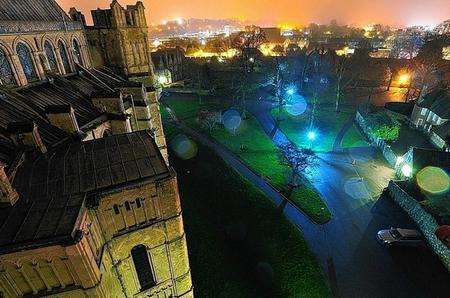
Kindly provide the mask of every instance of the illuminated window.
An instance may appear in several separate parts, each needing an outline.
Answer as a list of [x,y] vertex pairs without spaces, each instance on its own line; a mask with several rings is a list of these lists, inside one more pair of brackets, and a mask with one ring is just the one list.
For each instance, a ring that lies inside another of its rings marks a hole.
[[113,207],[114,212],[116,215],[120,213],[120,212],[119,208],[117,204],[114,204]]
[[49,41],[45,41],[44,45],[44,49],[48,62],[49,62],[50,70],[54,72],[58,72],[57,62],[53,46],[51,44]]
[[125,203],[125,207],[127,211],[131,210],[131,207],[129,202],[127,200]]
[[16,83],[12,70],[10,63],[4,51],[0,48],[0,84],[9,85],[15,85]]
[[30,50],[27,45],[26,46],[23,42],[19,43],[16,50],[24,73],[29,83],[30,82],[38,80],[38,78],[33,61],[32,55]]
[[131,249],[131,253],[134,265],[138,278],[141,288],[141,290],[145,290],[150,288],[156,285],[153,274],[148,254],[145,245],[138,245]]
[[63,42],[61,41],[58,42],[58,47],[60,55],[63,65],[64,69],[66,73],[70,73],[71,71],[70,65],[67,53],[66,48]]

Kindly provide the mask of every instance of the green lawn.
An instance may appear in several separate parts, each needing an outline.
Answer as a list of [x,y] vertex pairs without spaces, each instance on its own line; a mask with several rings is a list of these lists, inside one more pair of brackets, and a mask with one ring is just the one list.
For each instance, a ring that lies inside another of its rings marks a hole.
[[[213,152],[199,144],[198,156],[186,162],[173,157],[171,163],[177,171],[182,205],[185,230],[187,237],[189,255],[195,295],[199,297],[330,297],[330,291],[322,271],[315,258],[310,251],[299,230],[280,214],[268,198],[246,180],[234,172]],[[264,270],[258,270],[258,268],[269,268]]]
[[[276,188],[282,192],[287,191],[287,181],[290,171],[290,167],[281,161],[281,157],[277,148],[264,132],[255,118],[248,114],[235,135],[222,127],[219,127],[212,131],[211,136],[218,142],[222,144],[236,154],[253,170],[265,178]],[[301,187],[295,191],[291,197],[293,202],[316,222],[321,223],[327,222],[331,218],[331,214],[323,201],[313,187]],[[227,105],[205,101],[201,104],[195,100],[177,99],[168,100],[167,104],[175,113],[177,117],[193,128],[200,129],[199,125],[196,120],[199,109],[217,110],[225,109]],[[307,192],[308,200],[303,199]],[[301,192],[305,189],[305,194]]]
[[344,137],[342,141],[342,147],[345,148],[363,147],[369,145],[365,140],[363,136],[359,130],[356,126],[356,124],[353,124],[352,126],[347,132],[344,136]]
[[[288,137],[300,147],[310,147],[317,152],[325,152],[332,151],[335,140],[340,130],[349,118],[356,111],[353,108],[343,107],[339,113],[334,112],[334,106],[325,104],[317,106],[313,129],[317,136],[316,140],[311,143],[307,136],[310,125],[311,110],[309,109],[301,115],[297,116],[293,116],[282,110],[280,115],[278,107],[272,110],[272,115],[275,119],[280,118],[280,128]],[[363,136],[355,129],[349,129],[350,136],[344,136],[343,147],[345,148],[359,146],[364,140]]]

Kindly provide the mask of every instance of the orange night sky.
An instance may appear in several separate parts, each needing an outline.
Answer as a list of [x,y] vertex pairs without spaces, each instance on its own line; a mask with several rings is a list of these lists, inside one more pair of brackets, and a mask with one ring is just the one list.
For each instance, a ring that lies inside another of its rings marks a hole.
[[[331,19],[335,19],[342,23],[362,25],[379,22],[391,25],[431,25],[439,23],[444,20],[450,18],[450,0],[226,0],[222,1],[212,0],[143,0],[150,23],[159,23],[165,20],[170,20],[178,17],[187,18],[236,18],[249,20],[265,25],[282,23],[299,24],[307,24],[311,22],[322,23],[328,23]],[[72,5],[84,11],[85,15],[90,19],[90,10],[98,7],[103,8],[109,6],[110,0],[57,0],[67,11]],[[122,5],[134,4],[137,0],[118,0]]]

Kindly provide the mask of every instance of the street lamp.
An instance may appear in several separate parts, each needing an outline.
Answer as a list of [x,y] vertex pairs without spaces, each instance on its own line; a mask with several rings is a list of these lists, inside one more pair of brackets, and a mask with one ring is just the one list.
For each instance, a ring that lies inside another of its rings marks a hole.
[[162,75],[161,75],[159,76],[158,77],[158,83],[162,85],[164,85],[168,83],[168,80],[166,76]]
[[295,89],[293,87],[289,87],[291,88],[288,88],[286,92],[287,92],[288,95],[293,95],[295,93]]
[[402,75],[401,73],[398,79],[398,81],[401,86],[405,86],[405,85],[409,84],[409,83],[411,79],[411,78],[410,74],[406,73],[403,73]]
[[314,141],[315,140],[317,136],[315,132],[313,131],[309,131],[307,134],[307,136],[310,141]]
[[412,169],[410,165],[406,164],[404,164],[401,169],[402,174],[406,177],[409,178],[411,177],[412,173]]

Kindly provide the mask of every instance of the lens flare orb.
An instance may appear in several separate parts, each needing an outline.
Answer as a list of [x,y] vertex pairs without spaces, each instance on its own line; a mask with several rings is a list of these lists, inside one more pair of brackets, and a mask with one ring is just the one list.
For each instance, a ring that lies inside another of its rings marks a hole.
[[442,195],[448,193],[450,189],[450,180],[449,176],[442,168],[436,167],[428,166],[419,171],[416,176],[417,185],[418,185],[420,189],[432,195]]
[[177,157],[184,160],[188,160],[196,156],[197,154],[198,149],[196,144],[184,134],[179,134],[172,139],[170,144],[172,149],[175,153]]
[[307,103],[304,97],[300,95],[296,94],[295,93],[292,100],[286,104],[285,108],[287,113],[288,113],[293,116],[299,116],[304,113],[307,109]]
[[222,120],[224,127],[228,130],[232,132],[235,132],[240,126],[242,122],[242,118],[238,110],[233,109],[229,109],[223,113]]

